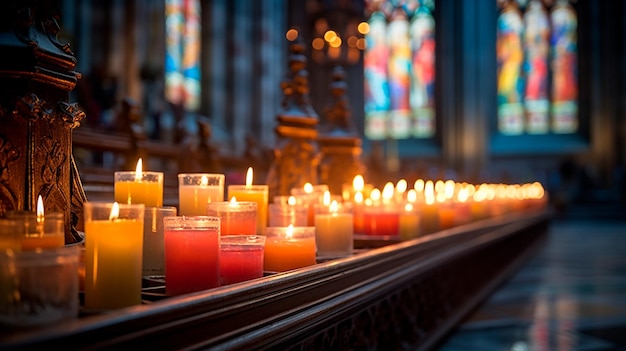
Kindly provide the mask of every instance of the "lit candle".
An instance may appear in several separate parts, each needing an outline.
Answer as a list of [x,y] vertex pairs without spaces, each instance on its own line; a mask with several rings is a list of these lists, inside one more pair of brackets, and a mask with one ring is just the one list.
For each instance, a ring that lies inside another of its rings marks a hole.
[[262,277],[263,275],[264,254],[265,236],[255,235],[236,235],[234,236],[221,236],[220,243],[221,250],[220,255],[220,275],[221,285],[226,285]]
[[62,213],[45,213],[42,197],[39,195],[37,203],[37,208],[35,213],[26,211],[8,211],[5,216],[16,221],[18,231],[22,250],[30,250],[56,248],[64,246],[65,242],[64,231],[64,222]]
[[267,226],[268,216],[268,207],[269,189],[268,185],[253,185],[253,170],[250,166],[247,171],[246,180],[246,185],[228,185],[228,199],[235,197],[240,201],[251,201],[257,203],[257,215],[256,219],[257,223],[257,227],[256,234],[262,234]]
[[281,272],[317,264],[316,257],[315,227],[295,227],[291,225],[287,227],[266,227],[266,239],[264,257],[264,271],[270,271]]
[[383,189],[382,193],[377,189],[372,190],[370,197],[371,205],[365,207],[363,216],[364,228],[364,234],[368,235],[385,236],[397,236],[399,233],[399,212],[395,203],[392,202],[394,194],[394,188],[393,183],[388,182]]
[[203,290],[219,286],[220,229],[219,218],[208,216],[174,216],[176,217],[164,217],[165,265],[166,294],[171,296],[184,294]]
[[291,195],[295,197],[298,204],[301,204],[307,207],[308,214],[307,217],[307,226],[314,226],[315,210],[315,206],[321,202],[323,197],[324,192],[329,191],[328,185],[324,184],[318,185],[313,185],[307,181],[302,188],[292,188],[290,191]]
[[84,202],[85,228],[85,309],[102,310],[118,308],[141,304],[142,267],[144,204],[96,203],[92,202]]
[[115,178],[114,187],[114,197],[116,202],[123,204],[144,204],[145,206],[160,207],[163,205],[163,172],[154,172],[142,171],[142,159],[139,158],[135,171],[116,171],[114,174]]
[[353,216],[354,224],[353,222],[354,233],[358,234],[362,234],[364,230],[364,197],[363,193],[359,191],[354,194],[353,209]]
[[335,199],[330,204],[319,207],[315,217],[315,222],[317,253],[318,256],[341,256],[350,255],[353,250],[353,240],[354,227],[353,216],[348,207],[340,205]]
[[438,205],[436,202],[436,197],[434,188],[434,184],[432,180],[427,180],[425,183],[423,196],[424,200],[423,206],[421,208],[421,224],[423,233],[428,234],[439,230],[439,222]]
[[269,226],[274,227],[285,227],[291,224],[295,226],[308,226],[308,207],[302,204],[298,204],[294,196],[289,196],[286,202],[277,201],[275,196],[275,202],[268,205],[269,217]]
[[206,215],[220,218],[220,227],[221,235],[236,235],[257,234],[257,203],[252,201],[238,201],[236,197],[232,197],[230,201],[212,202],[207,204],[206,211]]
[[179,190],[179,215],[196,216],[206,215],[207,204],[211,202],[217,202],[224,201],[224,190],[225,174],[193,173],[195,174],[178,174]]
[[414,204],[408,201],[403,207],[399,217],[399,233],[402,240],[409,240],[415,238],[419,236],[420,228],[420,221],[419,214]]

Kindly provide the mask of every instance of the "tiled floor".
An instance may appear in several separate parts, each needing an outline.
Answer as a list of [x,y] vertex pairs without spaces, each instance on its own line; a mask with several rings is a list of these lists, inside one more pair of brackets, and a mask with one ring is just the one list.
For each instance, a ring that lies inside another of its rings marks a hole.
[[570,216],[566,220],[558,219],[553,221],[545,246],[525,265],[499,288],[460,325],[439,347],[439,351],[475,350],[484,351],[498,351],[502,350],[519,351],[569,350],[584,351],[626,350],[626,211],[622,220],[606,220],[580,219]]

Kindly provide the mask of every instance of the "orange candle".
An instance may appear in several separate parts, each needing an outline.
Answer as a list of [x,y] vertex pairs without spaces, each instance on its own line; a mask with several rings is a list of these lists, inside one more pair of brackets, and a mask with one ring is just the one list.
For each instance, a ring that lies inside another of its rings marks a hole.
[[267,227],[265,233],[266,239],[264,257],[264,270],[267,271],[281,272],[308,266],[316,264],[316,252],[315,231],[315,227],[295,227],[291,225],[287,227]]
[[44,213],[44,208],[42,198],[40,195],[38,200],[36,213],[25,211],[10,211],[6,213],[6,217],[16,221],[16,230],[21,243],[21,249],[26,251],[31,250],[57,248],[64,246],[65,242],[64,231],[64,221],[62,213]]
[[268,185],[252,185],[253,169],[250,167],[247,172],[246,181],[246,185],[228,185],[228,199],[232,199],[234,197],[239,201],[249,201],[257,203],[257,214],[256,218],[257,224],[257,234],[262,235],[267,226],[268,216],[269,190]]
[[114,197],[116,202],[127,204],[143,204],[147,207],[163,207],[163,172],[150,172],[142,171],[142,161],[140,157],[137,163],[136,171],[118,171],[114,173],[115,180],[114,185]]

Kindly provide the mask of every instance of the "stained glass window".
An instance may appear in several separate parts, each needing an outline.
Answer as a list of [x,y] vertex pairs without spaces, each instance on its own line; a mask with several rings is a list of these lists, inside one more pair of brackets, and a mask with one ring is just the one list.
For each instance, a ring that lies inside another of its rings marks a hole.
[[165,95],[167,100],[174,104],[184,106],[187,111],[197,111],[200,105],[200,61],[201,37],[200,4],[199,0],[166,0],[166,44],[165,67]]
[[366,1],[367,6],[369,31],[365,34],[366,46],[364,55],[365,97],[365,135],[369,140],[423,138],[433,137],[435,131],[435,98],[434,93],[435,71],[435,21],[433,16],[434,2],[425,0],[401,1],[379,0]]
[[498,71],[497,75],[498,103],[498,131],[503,134],[511,135],[562,133],[575,133],[578,128],[577,36],[577,14],[568,0],[529,0],[498,0],[500,11],[497,22],[497,52]]

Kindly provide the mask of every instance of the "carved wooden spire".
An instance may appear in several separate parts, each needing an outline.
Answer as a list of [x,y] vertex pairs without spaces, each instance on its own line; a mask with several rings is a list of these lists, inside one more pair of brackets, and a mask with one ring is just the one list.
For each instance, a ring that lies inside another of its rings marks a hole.
[[320,174],[321,182],[328,185],[332,194],[341,194],[343,184],[351,184],[355,176],[364,172],[364,167],[360,159],[362,151],[362,142],[356,130],[352,125],[349,101],[346,95],[347,90],[346,75],[344,69],[340,66],[336,66],[332,72],[332,79],[329,90],[330,96],[330,102],[325,111],[326,122],[321,126],[318,141],[322,155]]
[[276,131],[278,138],[277,146],[274,150],[274,161],[270,169],[267,182],[270,190],[270,198],[276,195],[288,195],[292,187],[303,187],[306,182],[313,184],[318,184],[318,166],[320,157],[316,143],[318,116],[310,104],[308,74],[306,67],[306,57],[304,53],[305,47],[299,35],[289,46],[290,52],[288,59],[289,70],[287,79],[281,85],[284,96],[282,108],[277,117],[278,124]]

